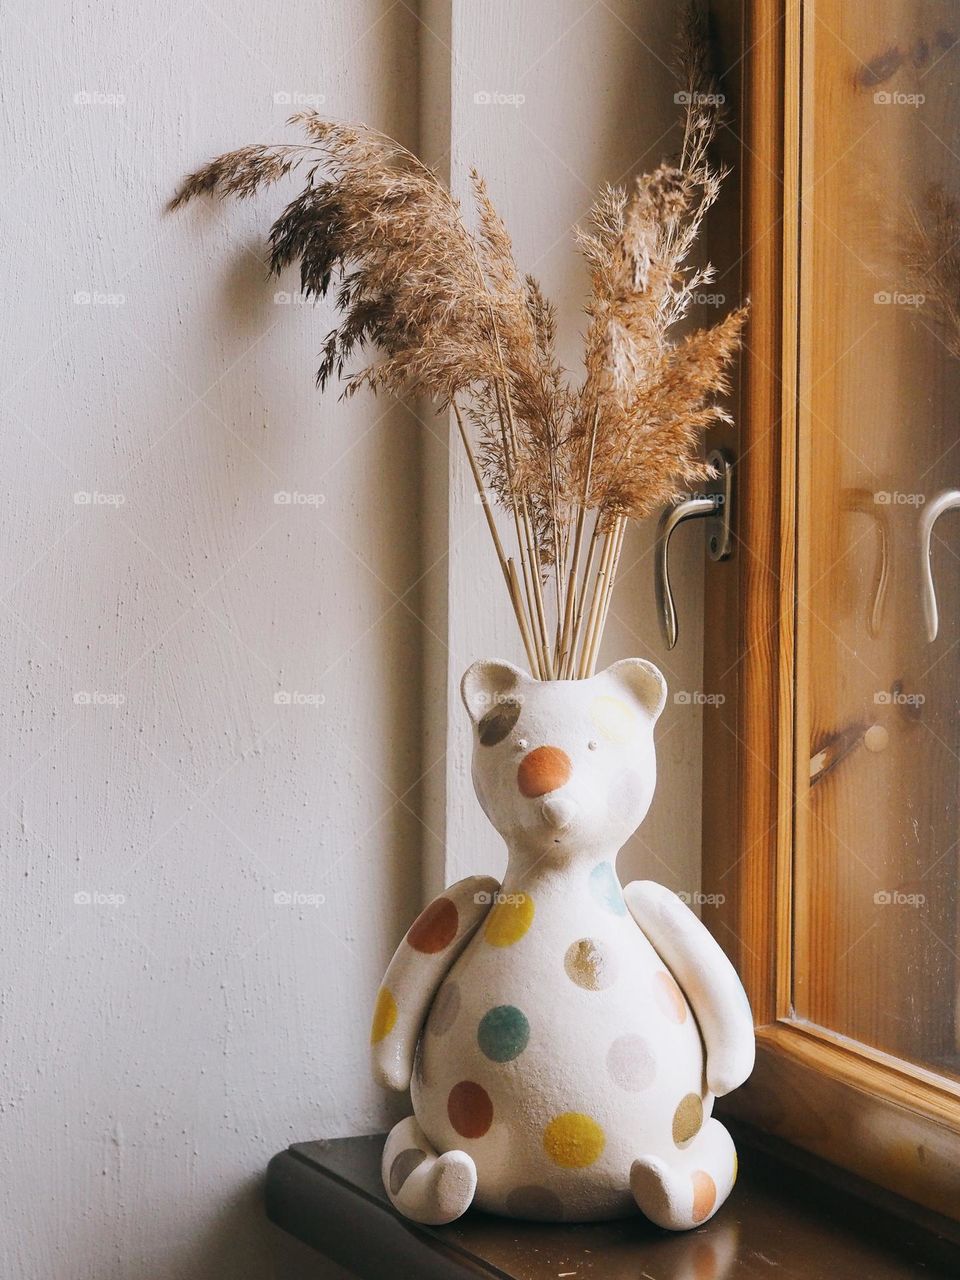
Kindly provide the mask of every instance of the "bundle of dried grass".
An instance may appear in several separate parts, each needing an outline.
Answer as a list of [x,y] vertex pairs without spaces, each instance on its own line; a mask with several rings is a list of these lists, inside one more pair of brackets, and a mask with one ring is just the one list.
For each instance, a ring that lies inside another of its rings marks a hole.
[[[708,69],[706,33],[693,5],[682,21],[677,54],[684,136],[679,159],[639,179],[632,190],[605,188],[593,210],[591,227],[576,234],[593,276],[583,382],[573,389],[555,354],[555,312],[533,277],[520,277],[508,234],[478,173],[472,175],[477,227],[467,228],[459,205],[429,168],[396,142],[375,130],[328,121],[309,111],[291,118],[307,133],[305,143],[247,147],[222,155],[187,178],[171,204],[175,208],[204,193],[245,199],[296,170],[305,170],[306,184],[275,221],[270,232],[271,266],[277,273],[298,262],[304,296],[320,298],[332,291],[341,320],[324,341],[317,381],[342,378],[347,397],[363,387],[399,395],[426,394],[455,415],[532,671],[543,679],[587,677],[594,672],[628,520],[642,518],[709,474],[700,451],[703,430],[727,415],[718,404],[744,319],[744,309],[677,342],[670,336],[714,274],[687,261],[725,174],[711,166],[707,153],[716,129],[719,97]],[[516,559],[507,553],[487,495],[508,512],[517,546]],[[367,351],[379,358],[350,368]]]

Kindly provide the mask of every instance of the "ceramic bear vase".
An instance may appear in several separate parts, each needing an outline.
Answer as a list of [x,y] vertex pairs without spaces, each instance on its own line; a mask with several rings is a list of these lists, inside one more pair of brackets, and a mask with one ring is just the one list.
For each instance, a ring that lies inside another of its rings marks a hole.
[[507,844],[509,859],[504,881],[478,875],[458,882],[429,905],[411,926],[390,964],[377,998],[371,1036],[375,1078],[392,1090],[411,1092],[413,1114],[394,1127],[385,1144],[381,1171],[392,1204],[411,1221],[436,1225],[454,1220],[472,1204],[493,1214],[550,1221],[588,1221],[641,1212],[662,1228],[692,1229],[714,1214],[733,1188],[738,1163],[732,1138],[712,1113],[714,1100],[743,1083],[753,1067],[755,1046],[751,1011],[736,972],[704,926],[674,893],[648,880],[621,887],[615,868],[616,854],[646,816],[656,785],[653,728],[666,700],[665,680],[652,663],[632,658],[579,681],[537,681],[507,662],[480,661],[467,670],[461,694],[474,728],[473,780],[482,809]]

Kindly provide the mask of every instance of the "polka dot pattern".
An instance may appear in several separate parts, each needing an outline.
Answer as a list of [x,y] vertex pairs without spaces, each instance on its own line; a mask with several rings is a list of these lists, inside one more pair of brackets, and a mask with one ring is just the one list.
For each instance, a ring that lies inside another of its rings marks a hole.
[[582,1113],[568,1112],[555,1117],[545,1128],[543,1142],[546,1153],[552,1162],[563,1168],[585,1168],[595,1163],[604,1150],[606,1139],[602,1128],[594,1119]]
[[608,741],[616,745],[624,745],[632,739],[636,731],[637,723],[636,713],[629,705],[617,698],[607,695],[601,695],[594,700],[591,709],[592,720],[599,734]]
[[610,862],[605,861],[596,865],[590,873],[589,882],[591,894],[600,906],[618,916],[626,916],[627,910],[620,884],[613,866]]
[[490,1060],[499,1063],[511,1061],[519,1056],[525,1049],[529,1040],[530,1028],[528,1020],[521,1010],[512,1005],[502,1005],[493,1008],[486,1013],[479,1024],[477,1038],[482,1053]]
[[665,970],[659,970],[654,976],[654,994],[657,1006],[667,1019],[679,1025],[685,1022],[688,1015],[687,1005],[684,996],[671,974]]
[[572,773],[572,764],[566,753],[559,748],[551,746],[542,746],[528,753],[520,762],[517,778],[519,789],[522,795],[528,798],[536,798],[552,792],[565,785]]
[[423,954],[436,954],[444,950],[455,938],[459,927],[459,916],[456,906],[452,900],[446,897],[440,897],[430,904],[417,918],[406,934],[406,941],[413,949]]
[[416,1148],[408,1148],[397,1155],[392,1162],[389,1173],[389,1187],[392,1194],[397,1195],[410,1175],[426,1158],[426,1153]]
[[608,1074],[613,1082],[620,1088],[629,1092],[639,1092],[649,1087],[656,1077],[656,1060],[649,1046],[640,1035],[629,1034],[618,1038],[611,1045],[608,1051],[606,1062]]
[[453,981],[447,981],[441,988],[431,1008],[429,1019],[429,1029],[431,1033],[440,1036],[449,1031],[455,1021],[460,1009],[461,1001],[461,994],[458,984]]
[[372,1044],[377,1044],[383,1041],[393,1029],[397,1021],[398,1013],[396,1002],[391,992],[386,987],[382,987],[378,993],[375,1005],[371,1028],[370,1039]]
[[576,941],[569,946],[564,958],[564,967],[568,977],[578,986],[588,991],[599,991],[610,987],[616,980],[619,966],[611,949],[601,941],[593,938],[584,938]]
[[562,1201],[555,1193],[544,1187],[535,1185],[517,1187],[508,1193],[505,1204],[508,1213],[514,1217],[531,1220],[552,1221],[562,1220],[564,1213]]
[[685,1146],[701,1129],[703,1122],[703,1110],[702,1101],[699,1095],[691,1092],[683,1097],[675,1110],[672,1125],[672,1134],[673,1142],[679,1147]]
[[699,1223],[705,1220],[714,1208],[717,1193],[715,1183],[712,1177],[704,1171],[698,1170],[691,1175],[694,1193],[692,1214],[694,1223]]
[[480,1138],[489,1130],[493,1120],[493,1105],[489,1096],[482,1086],[473,1081],[461,1081],[453,1087],[448,1097],[447,1110],[450,1122],[457,1133],[466,1138]]
[[488,944],[499,947],[505,947],[515,944],[524,936],[532,924],[535,908],[533,900],[529,894],[520,893],[515,895],[508,895],[494,905],[488,916],[484,931],[484,939]]
[[521,712],[521,703],[515,698],[505,698],[488,711],[479,721],[478,730],[480,745],[488,747],[497,745],[507,737],[516,725]]

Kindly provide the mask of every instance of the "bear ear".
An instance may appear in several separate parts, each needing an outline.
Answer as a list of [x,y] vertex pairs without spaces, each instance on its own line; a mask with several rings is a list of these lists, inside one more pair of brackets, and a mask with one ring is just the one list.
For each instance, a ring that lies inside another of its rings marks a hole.
[[463,702],[473,723],[477,724],[493,710],[506,702],[516,702],[517,706],[523,702],[521,688],[530,680],[521,669],[506,661],[490,660],[479,660],[471,665],[462,678],[460,689]]
[[611,678],[623,687],[646,711],[654,722],[658,719],[665,705],[667,690],[665,678],[655,665],[643,659],[634,658],[619,661],[605,670],[602,674]]

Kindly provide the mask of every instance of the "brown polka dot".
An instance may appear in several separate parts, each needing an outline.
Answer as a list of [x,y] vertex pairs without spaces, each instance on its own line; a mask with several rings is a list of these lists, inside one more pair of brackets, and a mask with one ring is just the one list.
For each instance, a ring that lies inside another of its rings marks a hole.
[[655,974],[653,982],[656,1002],[661,1011],[670,1021],[681,1024],[686,1020],[688,1011],[685,999],[680,989],[670,973],[665,970],[660,970]]
[[493,1106],[488,1094],[479,1084],[471,1081],[460,1081],[450,1092],[447,1105],[448,1117],[453,1128],[462,1136],[469,1138],[478,1138],[483,1136],[489,1129],[493,1119]]
[[424,954],[435,954],[446,948],[456,935],[459,923],[458,911],[453,901],[445,897],[440,897],[430,904],[417,918],[406,934],[407,943],[415,950]]
[[566,753],[560,749],[552,746],[542,746],[525,755],[518,768],[518,786],[522,795],[529,798],[534,798],[547,794],[560,788],[568,781],[572,773],[572,764]]
[[481,718],[478,725],[479,741],[481,746],[494,746],[503,741],[509,734],[517,723],[521,710],[521,703],[515,698],[506,698],[499,702]]
[[645,1040],[637,1035],[630,1034],[620,1037],[612,1043],[608,1051],[606,1062],[608,1073],[615,1084],[622,1089],[632,1092],[638,1092],[650,1086],[656,1075],[656,1060]]
[[597,939],[585,938],[572,943],[566,952],[564,959],[564,968],[569,978],[577,985],[586,990],[599,991],[609,987],[616,981],[618,966],[611,950]]
[[699,1223],[705,1220],[712,1210],[716,1201],[716,1187],[713,1179],[706,1171],[698,1170],[693,1173],[691,1177],[694,1192],[693,1205],[693,1223]]
[[442,1035],[449,1031],[455,1021],[460,1009],[461,1000],[460,989],[456,982],[448,981],[441,988],[434,1001],[429,1014],[429,1029],[432,1034]]
[[416,1148],[410,1148],[403,1151],[396,1156],[391,1165],[389,1175],[389,1187],[392,1194],[396,1195],[412,1172],[426,1159],[426,1153]]
[[703,1108],[700,1096],[691,1092],[684,1096],[675,1110],[672,1126],[672,1134],[673,1142],[679,1147],[688,1143],[701,1129],[703,1122]]
[[516,1188],[507,1195],[505,1203],[508,1214],[516,1218],[545,1221],[558,1221],[563,1219],[564,1213],[562,1202],[556,1194],[542,1186],[531,1185]]

